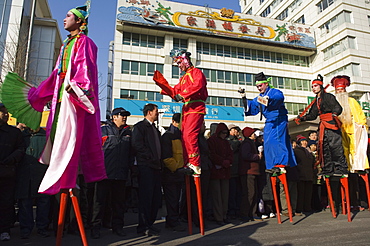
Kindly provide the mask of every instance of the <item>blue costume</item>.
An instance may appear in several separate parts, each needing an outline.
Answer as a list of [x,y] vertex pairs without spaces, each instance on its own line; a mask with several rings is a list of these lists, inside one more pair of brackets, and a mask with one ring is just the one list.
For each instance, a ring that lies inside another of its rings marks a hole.
[[293,167],[297,165],[293,150],[291,146],[290,140],[287,127],[288,123],[287,111],[284,105],[284,95],[280,90],[273,88],[267,87],[266,91],[260,94],[261,97],[268,96],[268,104],[265,106],[257,101],[258,97],[257,97],[252,100],[248,100],[244,97],[245,103],[245,116],[256,115],[261,111],[266,120],[264,130],[264,150],[266,165],[266,169],[271,169],[276,165],[281,165]]

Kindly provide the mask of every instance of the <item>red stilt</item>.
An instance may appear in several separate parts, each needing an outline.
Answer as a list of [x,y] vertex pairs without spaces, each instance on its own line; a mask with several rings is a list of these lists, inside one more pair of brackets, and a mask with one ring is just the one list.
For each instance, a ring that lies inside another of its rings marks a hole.
[[370,191],[369,180],[368,173],[362,173],[360,174],[359,174],[362,179],[364,180],[366,188],[368,203],[368,209],[370,212]]
[[293,222],[293,214],[291,204],[290,196],[289,192],[288,183],[286,178],[286,174],[284,173],[283,173],[278,176],[278,177],[283,185],[285,194],[286,196],[286,201],[287,203],[289,216],[290,222]]
[[342,207],[342,214],[345,215],[347,213],[346,208],[346,202],[345,189],[341,181],[341,191]]
[[332,214],[333,218],[334,218],[338,217],[336,216],[336,212],[333,201],[332,193],[330,183],[330,178],[328,177],[323,178],[325,179],[325,180],[327,191],[329,202],[330,207]]
[[[345,193],[346,205],[347,214],[348,222],[350,222],[352,221],[351,217],[350,206],[350,201],[349,190],[348,177],[342,177],[340,180],[341,184],[344,188]],[[343,203],[342,206],[344,205]]]
[[66,209],[68,197],[67,190],[63,190],[61,191],[60,200],[60,205],[58,221],[58,225],[56,241],[56,246],[60,246],[61,244],[62,237],[63,233],[65,218]]
[[277,195],[276,180],[276,176],[271,176],[270,178],[273,194],[275,205],[277,217],[278,223],[280,224],[282,223],[281,220],[280,210],[278,197]]
[[192,217],[191,200],[190,182],[190,177],[189,175],[185,175],[186,185],[186,193],[187,205],[188,223],[188,231],[189,235],[192,235]]
[[70,189],[69,192],[72,202],[75,213],[77,220],[80,233],[83,245],[85,246],[89,245],[88,244],[85,232],[84,227],[80,210],[77,197],[75,196],[74,195],[72,189]]
[[200,226],[200,231],[201,235],[204,235],[204,225],[203,214],[202,199],[201,186],[200,175],[194,175],[194,179],[196,190],[197,195],[198,209],[199,218]]

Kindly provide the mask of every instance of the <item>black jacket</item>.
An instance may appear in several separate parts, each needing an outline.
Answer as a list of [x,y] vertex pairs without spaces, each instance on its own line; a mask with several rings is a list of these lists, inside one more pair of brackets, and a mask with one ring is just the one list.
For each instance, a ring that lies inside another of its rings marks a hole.
[[310,153],[309,153],[307,149],[303,148],[304,147],[297,146],[294,150],[295,158],[296,156],[298,170],[299,174],[299,180],[302,181],[313,181],[314,175],[314,164],[315,160],[314,156]]
[[12,126],[10,126],[6,124],[0,126],[0,165],[7,165],[12,166],[10,165],[16,166],[16,164],[20,162],[24,154],[25,149],[24,146],[22,134],[20,130]]
[[120,130],[113,122],[108,122],[108,125],[102,126],[103,149],[104,155],[105,164],[106,172],[108,179],[123,180],[128,180],[128,175],[129,167],[132,166],[134,161],[133,152],[131,145],[132,133],[129,126],[126,126]]
[[[156,152],[157,150],[155,144],[155,138],[153,127],[147,119],[143,119],[143,120],[135,124],[134,126],[132,138],[132,145],[135,151],[137,164],[150,167],[156,169],[161,169],[161,162],[159,157],[158,159]],[[156,134],[160,140],[160,132],[156,128]]]
[[46,134],[45,130],[41,128],[37,133],[30,133],[26,128],[22,133],[24,138],[24,142],[27,148],[26,153],[22,160],[19,164],[17,170],[16,197],[17,199],[32,198],[47,196],[47,195],[38,193],[38,189],[49,165],[42,164],[38,161],[44,148],[46,141]]

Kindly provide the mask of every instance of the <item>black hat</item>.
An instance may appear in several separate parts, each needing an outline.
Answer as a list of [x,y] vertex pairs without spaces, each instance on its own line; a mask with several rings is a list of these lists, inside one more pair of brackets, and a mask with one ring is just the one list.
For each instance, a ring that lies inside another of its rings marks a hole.
[[258,73],[255,77],[255,82],[260,81],[266,81],[267,79],[267,77],[265,76],[263,72]]
[[117,108],[113,109],[112,114],[111,112],[111,116],[116,115],[126,116],[130,116],[131,114],[130,112],[126,110],[122,107]]

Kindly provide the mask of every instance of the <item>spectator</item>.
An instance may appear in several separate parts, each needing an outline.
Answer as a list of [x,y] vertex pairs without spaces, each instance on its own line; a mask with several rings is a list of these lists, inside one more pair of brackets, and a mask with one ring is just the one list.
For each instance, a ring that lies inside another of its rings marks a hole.
[[213,214],[217,224],[222,225],[229,222],[227,219],[228,202],[229,192],[229,188],[230,168],[232,164],[233,158],[233,153],[229,143],[226,139],[229,133],[227,126],[223,123],[219,123],[216,130],[215,134],[211,136],[208,140],[208,144],[210,152],[210,158],[212,162],[211,174],[210,189],[212,197],[213,203]]
[[309,137],[308,137],[310,141],[311,141],[311,140],[316,142],[317,144],[317,131],[313,131],[313,130],[309,132]]
[[233,124],[228,125],[229,133],[229,137],[227,138],[233,151],[233,162],[230,170],[229,191],[228,215],[230,219],[235,219],[239,214],[240,205],[241,197],[241,186],[239,174],[238,170],[239,168],[239,155],[241,143],[241,139],[239,135],[241,129],[237,126]]
[[[104,212],[107,206],[111,207],[112,216],[112,232],[120,236],[125,236],[125,232],[123,231],[125,206],[125,185],[128,178],[128,173],[129,167],[133,165],[134,159],[131,144],[131,132],[130,127],[126,124],[127,120],[127,117],[132,114],[121,107],[119,108],[115,108],[112,112],[112,118],[107,125],[101,127],[102,135],[104,156],[107,179],[102,180],[97,182],[95,188],[93,213],[91,235],[92,238],[96,239],[100,238],[100,228],[101,228],[104,216]],[[109,200],[111,204],[107,204]]]
[[24,148],[22,134],[19,129],[9,126],[7,123],[9,116],[8,112],[4,104],[0,103],[0,177],[0,241],[6,241],[10,240],[10,229],[12,222],[12,216],[14,213],[14,196],[16,181],[16,166],[21,160],[24,154]]
[[240,212],[243,223],[251,220],[262,221],[261,217],[257,216],[257,194],[258,190],[257,183],[257,178],[260,174],[260,161],[262,157],[262,152],[258,151],[254,142],[256,138],[255,129],[249,127],[245,127],[242,132],[245,139],[244,140],[240,148],[240,155],[239,172],[242,188],[242,198],[240,208]]
[[[26,146],[26,154],[23,159],[19,164],[17,171],[16,200],[18,198],[18,205],[19,209],[18,214],[20,226],[20,235],[22,239],[28,239],[34,227],[36,220],[37,234],[43,237],[49,237],[50,235],[47,229],[49,224],[50,198],[52,198],[48,195],[38,193],[38,188],[44,176],[48,166],[41,164],[38,160],[46,142],[46,133],[44,129],[40,128],[34,131],[28,128],[20,122],[17,127],[22,130],[24,142]],[[34,214],[33,205],[36,204],[36,217],[34,221]]]
[[155,127],[155,123],[158,119],[158,106],[150,103],[143,108],[144,119],[134,125],[132,140],[132,145],[136,153],[136,158],[138,169],[139,193],[139,206],[138,210],[139,222],[136,233],[149,236],[159,236],[160,230],[153,226],[156,219],[157,213],[161,205],[162,198],[161,189],[161,153],[160,134],[159,130]]
[[[174,231],[185,231],[186,227],[180,223],[180,204],[181,196],[184,191],[184,174],[179,170],[183,170],[184,163],[181,137],[181,133],[179,126],[181,114],[179,113],[175,113],[172,118],[172,123],[166,132],[162,135],[161,140],[162,157],[164,165],[162,176],[162,184],[166,205],[167,212],[166,221],[166,228],[172,229]],[[191,170],[188,174],[192,174]]]
[[314,174],[314,165],[315,161],[314,157],[307,149],[307,139],[301,135],[297,135],[297,142],[298,144],[294,151],[297,162],[298,166],[297,164],[299,174],[299,178],[297,194],[297,205],[296,212],[299,213],[306,212],[308,213],[312,211],[311,205],[312,193]]

